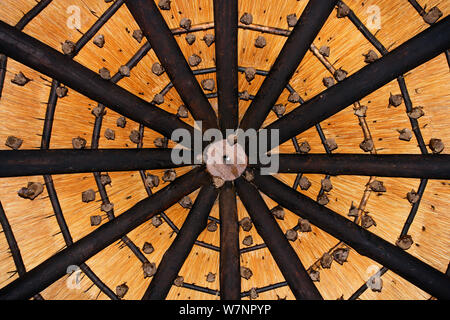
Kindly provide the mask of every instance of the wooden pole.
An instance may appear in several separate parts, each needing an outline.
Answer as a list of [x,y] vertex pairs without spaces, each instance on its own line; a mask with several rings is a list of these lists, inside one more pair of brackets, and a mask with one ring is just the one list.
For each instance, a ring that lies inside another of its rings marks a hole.
[[161,300],[165,299],[173,283],[196,241],[201,232],[205,229],[208,222],[208,216],[217,197],[217,192],[213,185],[211,184],[201,189],[183,225],[178,234],[169,248],[165,253],[151,282],[142,299],[145,300]]
[[18,30],[23,30],[27,24],[43,11],[52,1],[53,0],[41,0],[30,10],[26,13],[24,15],[15,26]]
[[436,297],[443,299],[450,299],[450,278],[443,273],[430,266],[396,246],[390,243],[361,227],[350,220],[320,204],[304,195],[292,189],[272,176],[264,176],[255,174],[254,183],[261,191],[287,209],[309,221],[334,237],[346,243],[362,255],[370,258],[396,273],[418,287]]
[[25,274],[26,272],[25,266],[16,240],[11,227],[7,218],[1,202],[0,203],[0,223],[2,227],[3,232],[7,241],[13,260],[17,270],[17,273],[21,276]]
[[295,297],[301,300],[322,300],[322,297],[308,274],[296,253],[283,233],[280,227],[271,214],[269,209],[258,191],[254,186],[243,179],[244,178],[238,178],[235,183],[238,194],[258,232],[266,244]]
[[209,174],[202,168],[197,168],[178,178],[173,182],[153,195],[141,201],[113,220],[102,225],[88,235],[74,243],[69,247],[59,252],[28,272],[18,279],[12,282],[0,289],[0,300],[12,300],[27,299],[41,291],[66,274],[66,270],[69,265],[79,265],[93,256],[160,212],[165,210],[170,207],[178,201],[184,196],[189,194],[194,191],[203,184],[210,182]]
[[78,150],[72,149],[32,150],[22,150],[0,151],[0,177],[28,176],[52,174],[82,173],[87,172],[122,171],[130,171],[144,169],[164,169],[180,167],[185,164],[174,164],[171,159],[171,155],[172,149],[149,149],[103,149],[99,150],[85,149]]
[[395,154],[372,155],[362,154],[333,154],[329,155],[321,154],[279,154],[279,167],[277,172],[282,173],[321,173],[331,175],[355,175],[389,177],[422,178],[437,179],[450,179],[450,155],[445,155]]
[[232,182],[226,182],[222,188],[219,195],[219,208],[221,225],[220,226],[220,267],[219,271],[220,275],[220,293],[221,300],[240,300],[241,296],[240,260],[239,241],[239,228],[237,211],[236,194]]
[[171,81],[185,104],[196,120],[202,121],[203,129],[217,128],[217,118],[214,111],[195,77],[174,37],[172,33],[160,12],[154,0],[127,0],[126,5],[151,45],[160,62],[166,71]]
[[[16,240],[14,234],[7,218],[1,202],[0,203],[0,225],[2,226],[2,230],[4,234],[7,241],[10,252],[13,259],[16,270],[19,276],[20,277],[26,273],[26,269]],[[43,300],[42,296],[38,293],[36,293],[33,298],[36,300]]]
[[396,78],[444,52],[450,45],[450,37],[447,36],[450,29],[450,17],[446,17],[401,45],[383,57],[363,68],[351,76],[324,91],[265,128],[270,130],[275,129],[279,130],[280,144],[297,135],[335,114]]
[[320,1],[309,1],[297,23],[283,47],[280,53],[260,88],[255,98],[250,105],[241,121],[240,127],[244,130],[251,128],[258,129],[262,124],[280,95],[286,86],[319,32],[336,5],[337,0],[322,0]]
[[216,76],[217,74],[219,126],[224,134],[226,129],[233,129],[237,128],[239,120],[238,107],[238,51],[237,47],[238,27],[238,0],[214,0],[215,41],[216,65],[217,67]]
[[67,86],[91,99],[100,103],[125,116],[169,137],[174,130],[181,128],[188,130],[192,135],[194,129],[174,115],[159,108],[152,104],[147,102],[115,84],[102,78],[96,73],[74,61],[70,57],[63,54],[32,37],[1,21],[0,22],[0,52],[29,67],[59,81]]

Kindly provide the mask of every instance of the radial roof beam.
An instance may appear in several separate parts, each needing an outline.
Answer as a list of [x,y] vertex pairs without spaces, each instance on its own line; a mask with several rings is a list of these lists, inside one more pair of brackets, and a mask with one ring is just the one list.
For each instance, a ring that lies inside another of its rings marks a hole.
[[439,179],[450,179],[450,155],[431,154],[429,155],[404,154],[388,154],[378,155],[356,154],[334,154],[330,155],[322,154],[279,154],[279,167],[277,172],[282,173],[321,173],[329,175],[354,175],[388,177],[420,178]]
[[240,260],[239,241],[239,228],[237,210],[236,195],[234,187],[231,182],[226,182],[219,194],[220,230],[220,294],[221,300],[240,300],[241,296]]
[[330,117],[405,73],[434,58],[450,47],[450,39],[449,35],[450,25],[450,17],[448,16],[406,42],[376,61],[366,66],[354,74],[324,91],[265,128],[269,130],[275,129],[279,131],[280,144],[298,135],[324,120]]
[[263,123],[272,108],[301,62],[319,32],[336,5],[337,0],[322,0],[320,1],[309,1],[297,23],[287,40],[271,69],[260,88],[256,96],[250,105],[241,121],[240,127],[244,130],[251,128],[258,129]]
[[266,176],[255,174],[254,183],[261,191],[287,209],[303,218],[307,219],[314,225],[350,246],[360,254],[368,257],[381,264],[421,289],[440,299],[450,299],[450,278],[446,275],[430,266],[398,247],[370,232],[346,218],[298,192],[271,176]]
[[240,177],[236,182],[236,187],[238,194],[255,226],[258,233],[263,239],[295,297],[300,300],[321,300],[323,299],[303,265],[278,224],[275,220],[266,204],[258,191],[254,186]]
[[152,149],[83,149],[79,150],[71,149],[0,151],[0,177],[29,176],[35,175],[58,174],[115,171],[127,171],[157,169],[165,169],[183,166],[185,164],[175,164],[172,160],[172,149]]
[[202,121],[203,129],[217,128],[217,118],[215,113],[193,73],[186,60],[172,33],[154,1],[152,0],[127,0],[126,5],[149,42],[162,65],[181,98],[193,116],[195,120]]
[[218,91],[218,115],[220,128],[224,134],[226,129],[233,129],[237,128],[239,119],[238,106],[238,51],[237,47],[238,35],[238,0],[214,0],[215,41],[215,52],[217,72],[216,74]]
[[193,128],[172,114],[161,109],[152,104],[147,102],[115,84],[101,78],[100,75],[74,61],[70,57],[63,54],[34,38],[1,21],[0,22],[0,52],[13,59],[64,84],[87,97],[104,105],[119,113],[156,131],[170,138],[173,131],[180,128],[184,128],[193,134]]
[[169,248],[165,253],[151,282],[142,299],[145,300],[161,300],[165,299],[172,285],[185,261],[192,249],[196,240],[202,231],[205,229],[208,222],[208,217],[211,210],[217,197],[217,191],[211,183],[201,189],[181,229]]
[[79,265],[84,262],[134,229],[150,219],[158,213],[167,209],[173,205],[184,196],[189,194],[194,191],[202,185],[211,181],[208,174],[205,170],[198,168],[178,178],[168,186],[162,189],[151,196],[141,201],[113,220],[102,225],[92,232],[65,249],[55,254],[33,269],[26,273],[21,277],[0,289],[0,300],[12,300],[27,299],[40,292],[66,274],[67,265]]

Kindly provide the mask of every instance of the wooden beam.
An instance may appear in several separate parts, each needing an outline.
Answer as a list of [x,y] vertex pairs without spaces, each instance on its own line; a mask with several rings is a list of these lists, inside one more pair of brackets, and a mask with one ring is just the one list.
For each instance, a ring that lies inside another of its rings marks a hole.
[[33,69],[55,79],[87,97],[104,105],[119,113],[160,133],[169,138],[173,131],[180,128],[186,129],[193,134],[193,128],[172,114],[165,111],[147,102],[115,84],[103,79],[96,73],[74,61],[70,57],[63,54],[32,37],[1,21],[0,22],[0,52]]
[[81,50],[99,31],[114,15],[121,7],[124,3],[124,0],[115,0],[115,1],[95,22],[82,36],[76,43],[73,51],[70,55],[73,59]]
[[172,285],[185,261],[193,247],[196,240],[202,231],[205,229],[208,222],[208,216],[212,208],[217,197],[217,191],[211,183],[201,189],[183,225],[169,248],[165,253],[151,282],[142,299],[145,300],[161,300],[165,299]]
[[2,227],[2,230],[6,239],[15,265],[19,276],[23,276],[26,272],[25,266],[23,262],[22,256],[13,232],[6,215],[1,202],[0,203],[0,223]]
[[425,14],[426,12],[416,0],[408,0],[409,4],[410,3],[420,16],[426,15]]
[[127,0],[126,5],[149,42],[163,67],[184,103],[196,120],[202,121],[203,129],[217,128],[217,118],[214,111],[204,93],[187,62],[183,54],[166,22],[160,12],[154,0]]
[[[19,276],[20,277],[26,273],[26,269],[16,240],[13,232],[6,215],[1,202],[0,203],[0,225],[2,226],[2,230],[7,241],[10,252],[13,259],[16,270]],[[36,300],[43,300],[42,296],[38,293],[36,293],[33,298]]]
[[354,74],[324,91],[265,128],[270,130],[274,129],[279,130],[280,144],[299,134],[344,109],[350,105],[405,73],[432,59],[450,47],[450,37],[447,36],[450,29],[450,17],[446,17],[376,61],[366,66]]
[[240,126],[244,130],[251,128],[259,129],[289,81],[310,47],[319,32],[336,5],[337,0],[323,0],[319,1],[309,1],[292,32],[286,41],[280,53],[260,88],[255,98],[250,105],[243,117]]
[[220,227],[220,266],[219,270],[220,276],[220,294],[221,300],[240,300],[241,296],[240,260],[239,241],[239,229],[237,209],[236,196],[235,190],[231,182],[226,182],[222,188],[219,195]]
[[203,168],[197,168],[178,178],[173,182],[153,195],[141,201],[113,220],[102,225],[92,232],[71,245],[71,246],[57,253],[18,279],[12,282],[0,289],[0,300],[14,300],[27,299],[41,291],[66,274],[66,268],[70,265],[79,265],[87,260],[128,233],[160,212],[165,210],[170,207],[178,201],[184,196],[189,194],[205,183],[210,182],[209,176]]
[[238,106],[238,50],[237,46],[238,28],[238,0],[214,0],[215,41],[215,54],[217,71],[216,73],[218,92],[218,114],[220,128],[224,134],[226,129],[236,129],[239,121]]
[[299,258],[284,234],[258,191],[254,186],[243,179],[244,178],[240,178],[235,181],[236,189],[240,199],[244,205],[258,233],[266,244],[296,299],[305,300],[322,300],[322,297],[304,267]]
[[87,149],[76,150],[72,149],[32,150],[22,150],[0,151],[0,177],[29,176],[35,175],[58,174],[93,172],[120,171],[127,171],[155,169],[166,169],[184,166],[184,164],[177,165],[172,162],[171,157],[172,149],[149,149],[103,149],[99,150]]
[[381,155],[355,154],[279,154],[279,167],[277,172],[282,173],[321,173],[331,175],[355,175],[389,177],[422,178],[437,179],[450,179],[450,155],[439,154],[437,155],[431,154],[427,155],[413,154],[385,154]]
[[443,273],[428,265],[405,251],[381,238],[356,224],[352,221],[333,211],[291,188],[275,178],[271,176],[264,176],[255,174],[254,183],[261,191],[287,209],[309,221],[334,237],[346,243],[362,255],[370,258],[386,267],[413,284],[434,296],[443,299],[450,299],[450,278]]

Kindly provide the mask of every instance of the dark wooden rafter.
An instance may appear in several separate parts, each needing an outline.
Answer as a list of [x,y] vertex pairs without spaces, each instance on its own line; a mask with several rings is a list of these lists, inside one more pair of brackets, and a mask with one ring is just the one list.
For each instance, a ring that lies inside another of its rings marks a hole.
[[[95,118],[94,126],[92,135],[91,146],[92,150],[98,149],[101,128],[103,121],[104,112],[105,106],[98,104],[101,110],[99,116]],[[144,58],[151,48],[150,44],[147,41],[130,59],[125,65],[131,70]],[[120,238],[122,243],[126,245],[129,249],[141,263],[145,263],[149,261],[142,252],[130,238],[126,234]],[[94,177],[103,206],[111,203],[107,194],[106,187],[102,184],[100,172],[94,172]],[[119,72],[118,72],[109,81],[115,84],[125,77]],[[115,219],[114,207],[106,213],[106,215],[109,221]],[[141,123],[139,127],[144,127]],[[140,138],[142,140],[142,134]]]
[[158,300],[165,299],[173,283],[190,252],[196,240],[200,234],[206,227],[209,213],[217,197],[217,191],[212,184],[202,188],[199,193],[181,229],[169,248],[165,253],[151,282],[142,299],[145,300]]
[[157,148],[151,148],[147,149],[102,149],[98,150],[86,149],[77,150],[71,149],[36,150],[4,151],[0,151],[0,177],[26,176],[50,174],[57,174],[114,171],[131,171],[143,169],[165,169],[183,166],[183,164],[178,165],[172,162],[171,157],[172,149]]
[[412,223],[416,215],[423,195],[428,182],[428,179],[421,179],[417,192],[419,196],[418,200],[413,204],[409,214],[403,226],[402,230],[400,234],[400,237],[407,235],[407,234]]
[[[351,9],[350,9],[347,17],[357,29],[376,49],[382,56],[386,56],[389,52],[381,42],[370,31],[361,21]],[[398,84],[403,97],[407,113],[412,111],[412,103],[406,84],[406,82],[403,75],[398,75],[397,80]],[[428,152],[423,138],[421,133],[419,124],[417,119],[409,118],[411,125],[412,130],[415,136],[422,154],[427,154]]]
[[11,227],[6,216],[3,206],[0,201],[0,222],[12,256],[15,265],[17,269],[17,273],[21,276],[25,274],[26,272],[25,266],[17,243]]
[[296,253],[283,233],[257,189],[243,178],[239,178],[235,183],[238,194],[240,199],[244,205],[258,233],[263,239],[295,297],[301,300],[322,300],[322,297],[310,277]]
[[[324,132],[320,123],[316,123],[315,127],[321,141],[323,147],[326,153],[326,154],[331,155],[332,153],[326,141],[327,140]],[[300,181],[300,180],[304,172],[300,171],[298,171],[293,187],[296,191],[299,185]],[[298,144],[296,137],[291,138],[291,139],[294,145],[295,150],[297,154],[300,154],[300,147]],[[322,185],[319,191],[318,196],[318,197],[322,196],[324,192],[324,189]],[[286,86],[290,93],[294,92],[293,88],[289,86]],[[304,104],[306,102],[300,97],[299,101],[300,105]],[[331,175],[327,174],[325,178],[325,179],[329,179]]]
[[184,282],[182,286],[184,288],[200,292],[216,296],[220,296],[220,291],[211,289],[206,287],[201,286],[190,283],[188,283]]
[[[31,10],[24,14],[24,15],[15,26],[18,30],[22,30],[40,13],[53,1],[51,0],[42,0],[35,6]],[[1,99],[7,68],[7,56],[1,53],[0,54],[0,97]]]
[[203,129],[217,128],[217,118],[213,109],[204,94],[202,89],[193,74],[181,50],[173,36],[172,33],[159,10],[155,2],[151,0],[127,0],[126,5],[151,45],[160,62],[166,71],[181,98],[196,120],[202,121]]
[[[288,286],[288,284],[286,281],[282,281],[274,284],[268,285],[263,287],[255,288],[255,290],[258,294],[266,292],[272,290]],[[250,291],[246,291],[241,294],[241,297],[247,297],[251,295]]]
[[246,253],[261,249],[265,248],[268,246],[264,243],[260,244],[259,244],[248,247],[241,248],[240,250],[240,254]]
[[426,11],[422,7],[416,0],[408,0],[409,4],[410,3],[420,16],[421,16],[425,15]]
[[239,121],[238,102],[238,50],[237,46],[238,28],[238,0],[214,0],[215,41],[215,54],[217,70],[218,104],[218,118],[220,128],[224,134],[226,129],[236,129]]
[[[98,147],[100,137],[100,133],[102,125],[104,112],[104,106],[100,104],[101,110],[100,114],[95,120],[94,127],[92,135],[91,146],[92,149],[97,149]],[[150,44],[147,41],[132,57],[125,65],[131,70],[144,58],[151,48]],[[124,77],[119,71],[111,78],[110,82],[116,83],[120,81]]]
[[[128,236],[124,234],[120,239],[121,242],[126,245],[129,249],[141,263],[145,263],[149,261],[146,256],[142,252]],[[101,182],[101,176],[99,172],[94,172],[94,177],[98,190],[101,200],[102,204],[107,205],[111,203],[108,196],[105,186]],[[113,207],[111,210],[106,213],[107,219],[110,221],[116,219],[114,209]]]
[[120,8],[124,4],[124,0],[116,0],[96,21],[82,36],[76,43],[73,52],[68,56],[74,58],[81,50],[97,33],[101,28]]
[[1,21],[0,24],[0,52],[44,74],[53,78],[93,100],[103,104],[123,115],[169,137],[174,130],[181,128],[193,133],[193,128],[175,116],[145,101],[113,83],[102,79],[99,75],[52,48]]
[[4,85],[4,82],[7,70],[7,56],[1,53],[0,54],[0,99],[2,96],[3,89]]
[[358,154],[335,154],[331,155],[317,154],[279,154],[279,173],[322,173],[330,175],[354,175],[369,176],[392,177],[446,179],[450,179],[450,155],[443,155],[389,154],[378,155]]
[[[63,214],[57,193],[51,175],[44,175],[44,181],[53,210],[56,219],[62,235],[67,246],[73,245],[73,240]],[[57,80],[53,80],[51,86],[44,122],[43,132],[41,140],[41,149],[45,150],[49,149],[54,116],[58,99],[56,91],[60,84]],[[117,1],[105,11],[100,18],[76,43],[74,53],[70,56],[73,58],[114,14],[120,7],[123,1]],[[82,263],[79,267],[86,276],[107,296],[113,300],[118,300],[117,296],[89,267],[86,263]]]
[[255,174],[254,183],[261,191],[284,207],[303,218],[307,219],[313,224],[335,237],[346,243],[362,255],[370,258],[396,273],[423,290],[441,299],[450,299],[450,278],[444,274],[404,251],[354,223],[350,220],[321,205],[304,195],[292,189],[273,177]]
[[260,88],[255,98],[252,102],[241,120],[240,127],[244,130],[251,128],[257,129],[261,126],[297,68],[314,40],[337,3],[337,0],[325,0],[321,1],[309,1],[292,32],[286,41],[280,53]]
[[447,49],[445,52],[446,57],[449,68],[450,70],[450,49]]
[[[68,247],[73,244],[73,240],[63,214],[61,206],[55,189],[52,177],[49,175],[44,175],[44,179],[49,198],[53,209],[56,220],[60,229],[66,245]],[[108,297],[113,300],[118,300],[117,296],[90,268],[86,263],[82,263],[78,266],[86,276]]]
[[18,30],[22,30],[40,13],[53,1],[51,0],[41,0],[29,11],[26,13],[24,15],[17,23],[15,26]]
[[450,16],[435,24],[398,47],[383,57],[365,67],[359,71],[321,93],[265,128],[270,130],[275,129],[279,130],[280,144],[301,133],[318,123],[330,117],[355,102],[406,72],[434,58],[450,46],[450,39],[447,35],[450,27]]
[[[26,273],[26,269],[21,255],[20,250],[9,222],[1,202],[0,203],[0,225],[2,226],[2,230],[4,234],[6,239],[16,268],[16,272],[18,273],[19,277]],[[35,300],[43,300],[42,296],[38,292],[34,297]]]
[[59,252],[28,272],[22,277],[12,282],[6,286],[0,289],[0,300],[9,300],[26,299],[41,291],[65,274],[68,265],[79,265],[87,260],[143,223],[149,220],[156,214],[168,208],[174,204],[185,195],[189,194],[210,180],[209,176],[203,168],[197,168],[178,178],[168,186],[160,190],[152,196],[142,200],[113,220],[104,224],[83,238],[74,243],[69,247]]
[[220,226],[220,258],[219,271],[221,299],[224,300],[240,300],[241,290],[240,265],[239,236],[239,229],[236,198],[236,193],[232,182],[226,182],[222,188],[219,195],[219,209],[221,225]]

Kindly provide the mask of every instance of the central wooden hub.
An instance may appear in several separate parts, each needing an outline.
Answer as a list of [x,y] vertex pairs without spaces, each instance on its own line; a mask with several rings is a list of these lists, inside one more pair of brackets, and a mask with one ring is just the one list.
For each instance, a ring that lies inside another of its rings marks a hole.
[[219,177],[226,181],[232,181],[238,178],[243,173],[247,166],[247,157],[245,151],[239,143],[231,144],[226,140],[221,140],[213,143],[208,146],[204,153],[207,169],[212,176]]

